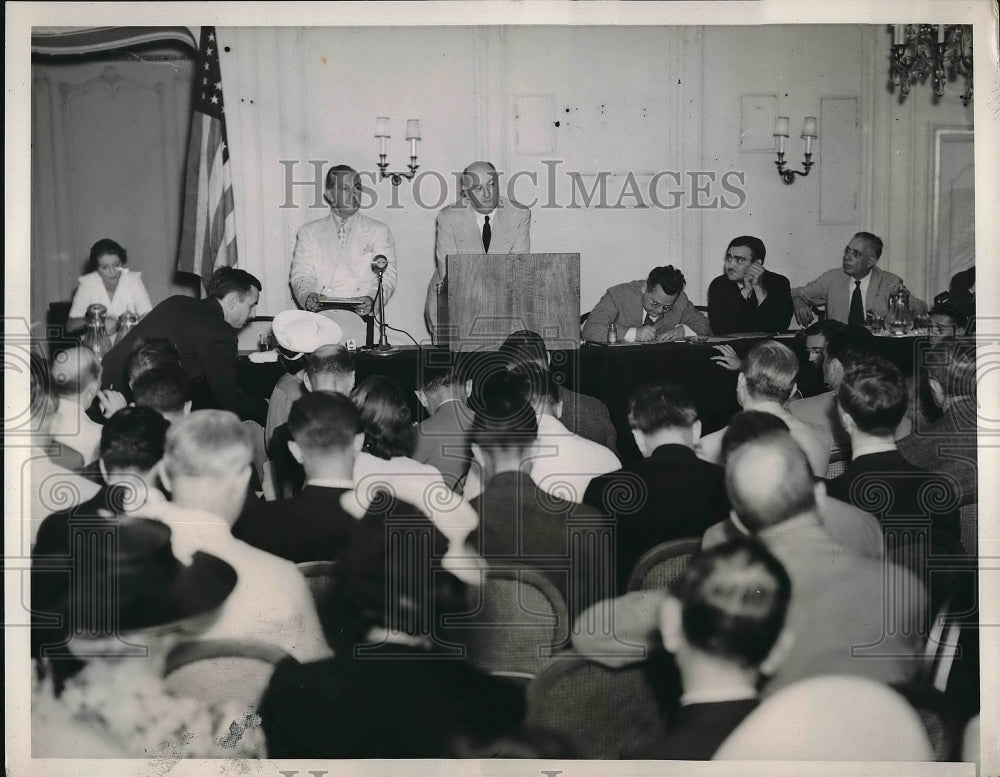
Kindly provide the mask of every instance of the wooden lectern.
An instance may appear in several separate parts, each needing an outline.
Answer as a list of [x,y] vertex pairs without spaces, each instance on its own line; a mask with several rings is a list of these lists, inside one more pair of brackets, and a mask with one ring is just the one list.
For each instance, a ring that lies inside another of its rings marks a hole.
[[549,350],[578,348],[580,341],[580,256],[576,253],[553,253],[549,254],[467,254],[449,255],[446,259],[446,279],[438,287],[438,329],[436,342],[455,351],[497,350],[510,333],[527,329],[540,334]]

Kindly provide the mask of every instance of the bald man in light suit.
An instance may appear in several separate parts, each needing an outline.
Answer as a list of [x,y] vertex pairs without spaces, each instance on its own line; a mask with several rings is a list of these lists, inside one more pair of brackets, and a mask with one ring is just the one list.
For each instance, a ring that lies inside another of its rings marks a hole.
[[425,322],[434,340],[438,342],[437,325],[437,286],[446,276],[446,256],[457,254],[518,254],[530,252],[530,209],[499,196],[499,176],[494,166],[488,162],[478,161],[469,165],[461,176],[461,196],[458,202],[439,210],[436,222],[435,256],[436,266],[428,289],[425,307]]

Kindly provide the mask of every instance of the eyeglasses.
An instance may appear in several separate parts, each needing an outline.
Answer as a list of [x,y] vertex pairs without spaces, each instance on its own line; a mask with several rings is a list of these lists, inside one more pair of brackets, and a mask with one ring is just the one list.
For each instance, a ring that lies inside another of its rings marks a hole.
[[653,311],[659,310],[662,311],[670,310],[674,305],[673,301],[666,304],[661,303],[647,296],[646,306],[648,310]]

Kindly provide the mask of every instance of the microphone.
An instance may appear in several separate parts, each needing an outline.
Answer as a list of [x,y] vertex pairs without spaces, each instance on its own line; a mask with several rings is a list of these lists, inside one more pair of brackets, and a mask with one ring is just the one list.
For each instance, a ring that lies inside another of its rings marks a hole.
[[380,254],[373,257],[371,264],[371,269],[375,272],[381,275],[387,269],[388,263],[386,256]]

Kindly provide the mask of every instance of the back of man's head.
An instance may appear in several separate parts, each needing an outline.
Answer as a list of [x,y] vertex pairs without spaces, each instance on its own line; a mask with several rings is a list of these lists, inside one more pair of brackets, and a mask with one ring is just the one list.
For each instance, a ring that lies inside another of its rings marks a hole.
[[697,419],[697,411],[694,404],[682,389],[671,383],[659,383],[640,387],[630,396],[628,418],[630,427],[647,435],[669,429],[690,429]]
[[60,352],[55,357],[50,370],[51,390],[56,397],[78,399],[84,395],[101,378],[101,364],[92,350],[81,347],[73,347]]
[[559,402],[559,387],[551,372],[535,363],[527,363],[514,368],[511,372],[508,383],[508,389],[516,392],[540,414],[546,413],[555,414],[555,409]]
[[836,329],[828,334],[825,353],[827,361],[835,358],[845,370],[852,365],[870,358],[875,355],[876,344],[872,335],[866,328],[856,325],[848,325]]
[[833,332],[846,327],[844,323],[835,319],[825,319],[815,321],[802,331],[805,337],[820,336],[827,340]]
[[486,451],[497,451],[502,450],[515,451],[524,450],[533,444],[537,436],[538,427],[536,413],[518,386],[519,381],[509,373],[495,373],[483,382],[482,405],[477,409],[469,442]]
[[742,361],[741,372],[744,378],[747,392],[751,399],[775,401],[782,404],[789,399],[795,387],[795,381],[799,366],[797,358],[788,347],[775,341],[764,341],[754,346]]
[[548,369],[548,353],[543,338],[535,332],[528,330],[520,330],[509,335],[497,351],[509,369],[525,364],[532,363]]
[[838,407],[851,418],[859,431],[872,436],[891,438],[906,412],[907,398],[905,383],[899,370],[892,364],[880,358],[872,358],[847,368],[837,391]]
[[806,454],[789,434],[771,434],[740,446],[730,454],[726,467],[726,487],[732,507],[741,522],[748,530],[755,532],[813,510],[815,506],[815,487],[812,473]]
[[681,602],[681,624],[685,641],[694,649],[747,669],[757,669],[770,654],[783,630],[792,591],[791,581],[783,565],[760,542],[749,539],[737,539],[702,552],[691,559],[679,581],[672,588],[672,593]]
[[725,467],[731,454],[738,448],[747,443],[772,434],[786,434],[790,431],[785,421],[772,413],[750,410],[737,412],[731,419],[729,424],[723,434],[721,444],[720,463]]
[[420,376],[419,389],[426,394],[431,394],[441,391],[452,391],[464,386],[465,380],[462,370],[457,366],[451,366],[441,369],[425,369]]
[[148,369],[139,375],[132,385],[133,396],[136,405],[152,408],[164,416],[182,414],[191,398],[190,378],[178,364],[168,364]]
[[929,380],[937,384],[942,400],[951,400],[977,397],[977,375],[976,371],[977,359],[975,343],[964,339],[939,343],[927,351],[925,356]]
[[288,424],[291,437],[300,447],[306,456],[327,456],[351,451],[357,435],[364,431],[359,412],[349,397],[344,394],[320,391],[305,393],[293,403],[289,413]]
[[306,357],[306,376],[313,391],[335,391],[347,395],[353,389],[356,369],[355,356],[346,348],[337,344],[322,345]]
[[136,381],[142,373],[155,367],[171,365],[180,365],[180,354],[172,341],[166,338],[138,338],[133,345],[130,356],[128,369],[130,386],[134,386]]
[[230,294],[234,293],[240,297],[244,297],[251,293],[251,289],[262,290],[262,285],[256,277],[242,269],[230,267],[221,267],[215,271],[207,287],[208,296],[221,300]]
[[115,413],[102,427],[100,443],[100,461],[106,473],[111,474],[128,472],[145,474],[151,470],[164,456],[166,434],[170,424],[155,410],[150,407],[125,407]]

